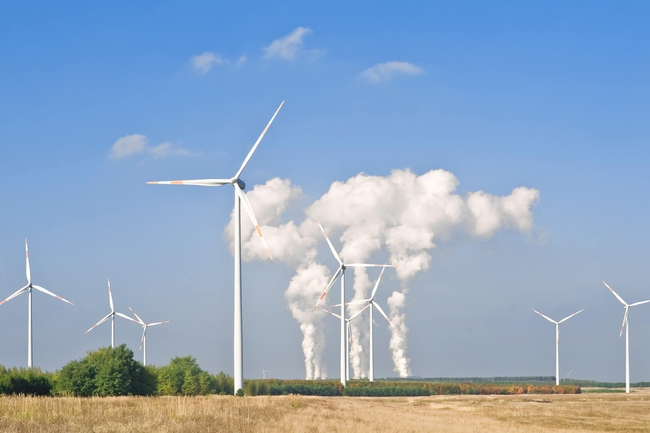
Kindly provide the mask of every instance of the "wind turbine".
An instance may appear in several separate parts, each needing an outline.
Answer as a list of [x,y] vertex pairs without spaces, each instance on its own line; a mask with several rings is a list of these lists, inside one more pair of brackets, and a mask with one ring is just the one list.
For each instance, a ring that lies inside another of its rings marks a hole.
[[621,337],[624,329],[626,333],[626,393],[630,392],[629,349],[629,308],[635,306],[643,304],[650,302],[649,300],[638,302],[632,304],[628,304],[606,283],[602,281],[605,286],[609,289],[624,306],[625,312],[619,338]]
[[241,278],[241,203],[252,222],[271,260],[272,256],[264,239],[249,202],[244,192],[245,184],[240,177],[248,162],[273,121],[285,102],[282,102],[246,157],[236,174],[231,179],[211,179],[147,182],[149,184],[193,185],[198,186],[213,186],[232,185],[234,189],[234,249],[234,393],[243,388],[243,331],[241,295],[242,297]]
[[266,376],[265,376],[267,372],[271,371],[270,370],[266,370],[262,369],[263,376],[263,380],[267,379],[266,378]]
[[583,309],[571,315],[566,317],[558,322],[552,319],[533,309],[533,311],[547,320],[555,324],[556,328],[556,385],[559,385],[560,381],[559,364],[559,324],[560,324],[585,310]]
[[110,284],[110,279],[107,278],[108,284],[109,304],[111,312],[108,314],[84,333],[86,334],[98,326],[106,321],[110,318],[111,320],[111,347],[115,349],[115,315],[119,316],[126,319],[136,323],[140,323],[135,320],[124,314],[115,311],[114,306]]
[[25,239],[26,257],[26,275],[28,284],[11,295],[0,303],[1,305],[18,296],[27,291],[28,293],[28,368],[33,368],[33,352],[32,329],[32,288],[54,297],[71,305],[75,305],[73,303],[49,291],[42,287],[32,284],[27,239]]
[[[349,367],[350,354],[351,332],[351,327],[350,323],[353,319],[359,315],[371,305],[368,304],[349,318],[345,318],[346,331],[345,338],[346,342],[345,353],[346,362],[345,360],[345,374],[346,380],[350,380]],[[320,306],[320,309],[333,316],[340,320],[342,316]]]
[[372,264],[348,264],[343,262],[334,248],[321,224],[317,221],[318,224],[334,256],[339,263],[339,268],[333,276],[325,290],[318,300],[312,311],[315,311],[320,303],[338,278],[340,275],[341,279],[341,289],[340,320],[341,324],[340,331],[341,340],[340,353],[340,365],[341,383],[346,386],[346,344],[345,307],[345,271],[347,267],[394,267],[390,265]]
[[156,322],[148,324],[145,323],[130,306],[128,306],[129,310],[134,314],[138,321],[132,320],[135,322],[140,324],[143,328],[143,332],[140,344],[140,350],[143,350],[143,365],[147,366],[146,349],[146,336],[147,328],[151,326],[156,326],[172,322],[170,321]]
[[[374,299],[377,290],[384,271],[387,266],[384,265],[377,281],[372,291],[370,298],[363,300],[353,301],[346,303],[346,305],[359,304],[367,304],[361,311],[373,305],[383,316],[394,329],[395,325],[390,320],[383,310]],[[369,335],[370,339],[369,362],[369,381],[374,382],[374,359],[373,336],[373,308],[370,308],[370,328]],[[360,313],[360,312],[351,317],[350,320]],[[338,304],[330,307],[339,306]]]

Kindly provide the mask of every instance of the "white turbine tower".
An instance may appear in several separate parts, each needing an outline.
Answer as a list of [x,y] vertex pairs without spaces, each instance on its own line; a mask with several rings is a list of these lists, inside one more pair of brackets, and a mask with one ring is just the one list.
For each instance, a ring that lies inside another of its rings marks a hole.
[[111,347],[115,349],[115,315],[122,317],[133,322],[138,323],[137,321],[124,314],[115,311],[114,306],[110,284],[110,279],[107,278],[108,284],[109,304],[111,312],[108,314],[84,333],[86,334],[98,326],[106,321],[110,318],[111,320]]
[[75,305],[74,304],[51,292],[42,287],[32,284],[31,279],[31,275],[27,239],[25,239],[26,257],[26,275],[28,284],[11,295],[0,303],[1,305],[27,291],[28,293],[28,368],[33,368],[33,351],[32,328],[32,288],[54,297],[71,305]]
[[272,257],[247,198],[243,191],[245,188],[245,184],[240,177],[248,162],[285,102],[283,101],[280,105],[246,157],[236,174],[231,179],[209,179],[191,180],[147,182],[149,184],[192,185],[199,186],[213,186],[232,185],[234,189],[234,249],[234,389],[235,395],[239,389],[243,389],[243,334],[241,298],[242,294],[241,281],[241,204],[243,203],[246,212],[251,220],[271,260]]
[[320,303],[327,294],[329,290],[335,283],[339,276],[341,276],[341,294],[340,315],[336,315],[340,318],[341,325],[340,330],[341,343],[340,350],[340,365],[341,383],[346,386],[347,375],[346,360],[346,336],[345,307],[345,271],[347,267],[394,267],[390,265],[372,264],[349,264],[343,262],[334,248],[326,233],[319,221],[318,224],[334,256],[339,263],[339,268],[333,276],[323,293],[318,300],[312,311],[313,312],[317,309]]
[[[366,304],[365,307],[349,319],[350,320],[362,311],[371,306],[378,310],[393,328],[395,327],[383,310],[374,299],[384,271],[387,266],[384,265],[377,281],[372,291],[370,298],[364,300],[352,301],[347,303],[346,305],[361,304]],[[369,381],[374,382],[374,364],[373,331],[373,308],[370,308],[370,316],[369,345],[370,343],[369,352]],[[339,304],[331,306],[334,307],[339,306]]]
[[630,379],[629,356],[629,308],[635,306],[641,305],[650,302],[649,300],[638,302],[632,304],[628,304],[608,285],[603,281],[602,281],[605,286],[609,289],[624,306],[625,311],[622,325],[620,333],[618,338],[622,337],[623,329],[625,329],[626,335],[626,393],[630,393]]
[[547,320],[555,324],[556,330],[556,385],[559,385],[560,381],[559,364],[559,324],[560,324],[585,310],[583,309],[559,321],[559,322],[552,319],[533,309],[533,311]]
[[148,324],[145,323],[130,306],[128,306],[129,310],[134,314],[137,319],[138,320],[133,322],[139,323],[143,328],[143,333],[141,339],[140,346],[139,350],[143,350],[143,365],[147,366],[146,349],[146,336],[147,328],[153,326],[161,325],[172,322],[170,321],[156,322]]
[[271,370],[266,370],[262,369],[263,376],[263,380],[267,379],[266,378],[266,373],[270,371]]

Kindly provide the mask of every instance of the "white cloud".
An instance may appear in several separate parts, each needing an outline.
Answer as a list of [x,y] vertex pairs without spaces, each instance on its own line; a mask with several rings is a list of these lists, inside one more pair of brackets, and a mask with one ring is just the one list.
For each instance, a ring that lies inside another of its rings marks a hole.
[[145,135],[137,134],[128,135],[120,138],[112,145],[109,157],[113,159],[118,160],[137,153],[141,153],[145,150],[147,143],[147,139]]
[[146,136],[139,134],[132,134],[120,138],[112,146],[109,154],[109,158],[119,160],[135,154],[146,153],[150,155],[155,159],[164,158],[168,156],[191,156],[192,154],[189,150],[178,147],[174,147],[170,142],[164,142],[156,146],[148,146],[148,141]]
[[236,63],[238,66],[241,65],[247,61],[247,59],[246,55],[242,55],[237,59]]
[[200,55],[196,55],[191,58],[191,61],[194,68],[196,70],[201,74],[205,74],[211,69],[213,65],[221,66],[228,62],[226,58],[221,55],[210,52],[206,52]]
[[293,60],[303,49],[303,38],[312,32],[311,28],[299,27],[289,34],[281,38],[275,40],[268,46],[264,48],[265,52],[264,58],[275,58],[275,57],[286,60]]
[[423,69],[408,62],[397,62],[393,61],[393,62],[380,63],[362,72],[361,76],[372,83],[380,83],[390,81],[395,76],[400,74],[413,76],[423,73]]
[[157,146],[147,148],[147,152],[152,155],[153,159],[158,159],[163,158],[169,156],[189,156],[192,154],[187,149],[175,147],[169,142],[164,142]]

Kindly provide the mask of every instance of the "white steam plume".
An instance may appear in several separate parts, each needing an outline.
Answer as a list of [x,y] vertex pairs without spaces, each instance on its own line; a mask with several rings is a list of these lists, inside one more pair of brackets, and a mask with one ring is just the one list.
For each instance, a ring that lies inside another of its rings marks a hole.
[[[316,262],[317,243],[323,240],[313,220],[318,218],[329,233],[340,233],[341,257],[346,261],[368,261],[385,247],[401,285],[401,291],[394,291],[388,301],[391,319],[397,328],[392,330],[390,345],[396,372],[403,377],[411,375],[407,353],[407,331],[404,313],[410,280],[419,272],[427,270],[432,259],[428,251],[435,247],[434,239],[450,240],[454,233],[464,233],[486,240],[500,229],[513,228],[527,233],[533,228],[532,207],[539,199],[539,190],[523,187],[515,188],[510,195],[501,197],[480,191],[461,196],[455,192],[459,182],[453,174],[444,170],[432,170],[419,176],[407,169],[393,171],[389,176],[373,176],[362,173],[343,182],[334,182],[326,193],[305,209],[306,218],[301,222],[282,222],[282,217],[290,203],[303,195],[299,187],[292,186],[289,180],[272,179],[265,184],[256,186],[248,196],[274,257],[298,270],[285,294],[293,315],[299,321],[304,337],[303,343],[308,377],[320,377],[324,374],[321,356],[324,346],[321,320],[323,315],[309,312],[327,283],[329,271]],[[364,377],[367,370],[367,355],[362,351],[368,326],[359,326],[361,322],[353,323],[351,357],[355,377]],[[242,217],[242,252],[245,260],[266,259],[266,254],[249,221]],[[371,281],[365,270],[355,270],[354,299],[367,298]],[[230,226],[226,233],[231,236],[232,230]]]

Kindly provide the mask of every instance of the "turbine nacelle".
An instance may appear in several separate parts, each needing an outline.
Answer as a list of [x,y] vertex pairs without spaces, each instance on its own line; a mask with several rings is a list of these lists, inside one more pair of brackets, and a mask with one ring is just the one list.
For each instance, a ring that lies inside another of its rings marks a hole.
[[237,184],[241,190],[245,190],[246,186],[245,182],[238,178],[233,178],[231,179],[231,183],[234,187],[235,184]]

